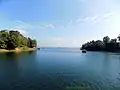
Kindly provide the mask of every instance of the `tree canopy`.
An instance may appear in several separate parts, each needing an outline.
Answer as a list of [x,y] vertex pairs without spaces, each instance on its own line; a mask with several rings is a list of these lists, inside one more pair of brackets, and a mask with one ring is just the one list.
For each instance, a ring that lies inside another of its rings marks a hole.
[[[93,40],[82,45],[81,50],[86,49],[84,50],[93,51],[106,51],[115,52],[119,52],[120,50],[120,34],[117,38],[111,39],[107,36],[103,37],[103,40],[102,41],[100,40],[95,41]],[[118,38],[118,42],[117,40]]]
[[0,49],[10,49],[8,50],[13,49],[14,49],[18,47],[25,47],[32,48],[37,46],[37,41],[32,39],[29,37],[28,38],[22,35],[22,33],[21,35],[19,31],[15,31],[11,30],[12,31],[5,30],[1,30],[0,33]]

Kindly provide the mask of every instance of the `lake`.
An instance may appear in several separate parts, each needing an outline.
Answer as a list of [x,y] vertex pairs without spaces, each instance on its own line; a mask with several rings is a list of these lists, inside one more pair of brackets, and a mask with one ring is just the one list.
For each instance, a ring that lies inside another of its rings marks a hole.
[[0,90],[120,90],[120,54],[114,53],[97,52],[93,52],[81,53],[81,51],[77,48],[41,48],[41,50],[32,52],[12,53],[0,53]]

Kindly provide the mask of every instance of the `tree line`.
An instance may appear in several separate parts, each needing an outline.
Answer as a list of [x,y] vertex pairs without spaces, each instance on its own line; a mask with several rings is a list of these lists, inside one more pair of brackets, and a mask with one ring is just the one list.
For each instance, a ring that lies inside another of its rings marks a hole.
[[93,41],[95,40],[93,40],[82,45],[81,50],[94,51],[103,51],[116,52],[120,52],[120,34],[117,38],[111,39],[109,38],[111,37],[105,36],[102,41],[100,40]]
[[18,47],[25,47],[32,48],[37,46],[37,41],[30,38],[31,37],[26,37],[21,34],[20,33],[19,31],[15,31],[11,30],[12,31],[5,30],[1,30],[0,33],[0,49],[8,49],[9,50],[14,49]]

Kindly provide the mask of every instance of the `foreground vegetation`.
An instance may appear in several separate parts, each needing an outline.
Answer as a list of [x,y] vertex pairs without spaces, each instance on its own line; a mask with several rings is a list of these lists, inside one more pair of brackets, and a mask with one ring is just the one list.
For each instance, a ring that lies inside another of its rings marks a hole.
[[114,39],[110,39],[108,36],[104,37],[102,41],[100,40],[95,41],[93,40],[82,45],[81,50],[85,50],[84,49],[88,51],[102,51],[115,52],[120,52],[120,34],[118,37]]
[[21,35],[19,31],[15,31],[11,30],[12,31],[5,30],[1,30],[0,33],[0,52],[15,51],[28,51],[26,50],[30,51],[28,50],[34,50],[37,45],[37,44],[36,40],[34,40],[28,37],[28,38],[22,35],[22,33]]

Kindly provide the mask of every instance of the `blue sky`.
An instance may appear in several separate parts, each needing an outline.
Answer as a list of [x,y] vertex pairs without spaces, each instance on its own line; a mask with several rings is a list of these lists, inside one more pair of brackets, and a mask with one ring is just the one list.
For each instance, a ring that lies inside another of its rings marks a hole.
[[81,44],[93,39],[95,40],[100,39],[105,36],[107,35],[111,37],[112,38],[116,38],[120,32],[120,1],[118,0],[0,0],[0,28],[3,29],[9,29],[16,30],[20,31],[23,35],[33,37],[31,38],[37,39],[39,46],[49,46],[64,47],[62,46],[71,47],[79,47]]

